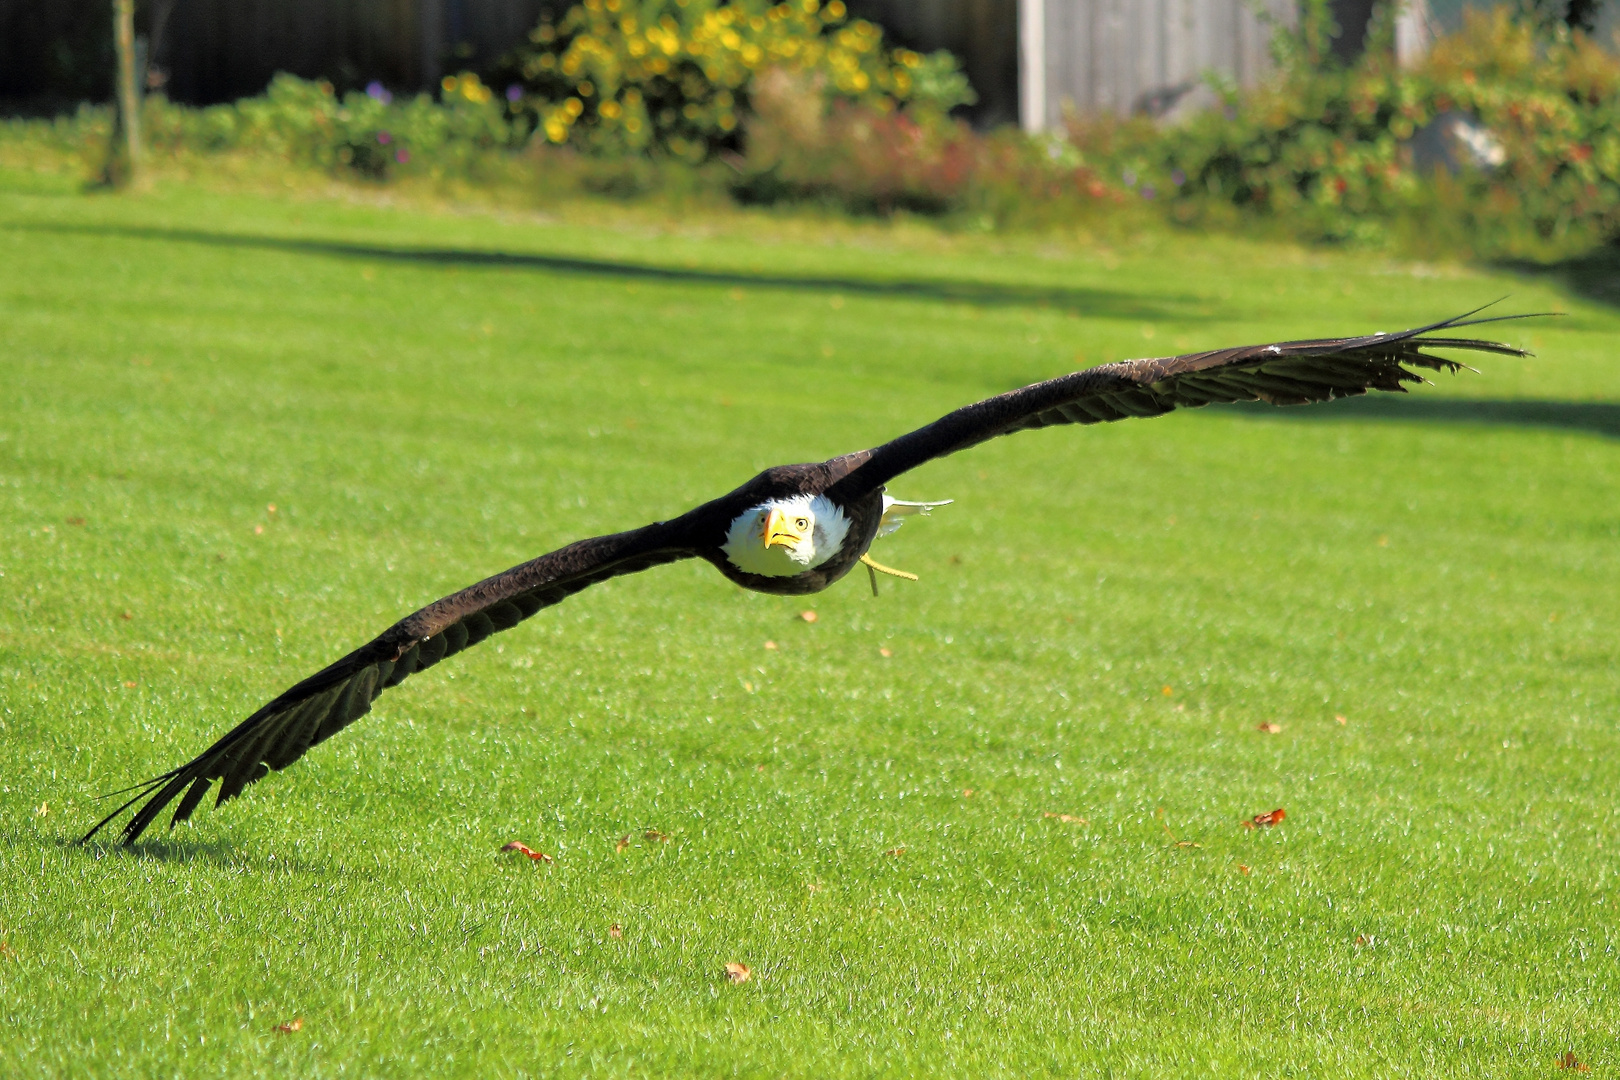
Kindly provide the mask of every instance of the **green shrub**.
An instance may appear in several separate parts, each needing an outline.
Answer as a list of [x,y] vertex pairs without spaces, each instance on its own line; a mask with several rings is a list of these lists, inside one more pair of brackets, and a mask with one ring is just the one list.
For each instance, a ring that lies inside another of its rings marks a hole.
[[[1245,95],[1229,95],[1226,107],[1164,132],[1130,125],[1074,123],[1073,136],[1090,157],[1107,161],[1146,195],[1166,197],[1172,215],[1185,222],[1204,220],[1220,205],[1269,218],[1307,239],[1389,241],[1493,255],[1551,255],[1589,247],[1620,234],[1620,60],[1578,32],[1545,33],[1533,22],[1500,10],[1471,16],[1460,33],[1440,40],[1420,68],[1403,72],[1379,49],[1349,69],[1324,69],[1311,62],[1286,63],[1277,79]],[[1455,173],[1426,174],[1414,159],[1412,139],[1437,117],[1471,116],[1483,132],[1485,161],[1466,163]]]
[[489,151],[523,145],[530,131],[525,117],[515,114],[471,73],[445,78],[439,102],[424,94],[397,103],[376,83],[366,92],[352,91],[339,99],[329,83],[308,81],[278,73],[263,95],[201,110],[171,106],[160,98],[149,100],[145,113],[149,141],[157,148],[188,148],[204,151],[252,147],[283,157],[292,162],[327,169],[351,171],[381,181],[401,172],[465,172]]
[[883,47],[882,30],[867,21],[848,19],[843,0],[798,0],[770,5],[759,0],[583,0],[556,22],[542,22],[519,63],[540,129],[552,144],[570,143],[605,155],[654,150],[696,163],[722,150],[737,150],[755,81],[762,73],[777,70],[799,77],[817,94],[883,111],[903,102],[925,99],[942,110],[972,100],[972,91],[947,52],[928,57]]

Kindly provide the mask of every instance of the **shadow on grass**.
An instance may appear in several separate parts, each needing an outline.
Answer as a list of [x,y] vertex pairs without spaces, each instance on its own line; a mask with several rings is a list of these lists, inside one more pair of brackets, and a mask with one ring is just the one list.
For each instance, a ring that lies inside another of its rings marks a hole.
[[634,280],[843,293],[876,297],[930,300],[990,306],[1048,306],[1119,319],[1175,319],[1183,322],[1210,318],[1195,296],[1161,296],[1150,298],[1114,290],[1073,287],[1042,287],[947,279],[897,279],[756,273],[732,270],[677,267],[587,257],[455,248],[390,246],[303,237],[278,237],[158,227],[48,223],[8,223],[2,227],[12,230],[117,237],[432,265],[513,268]]
[[1505,269],[1529,277],[1553,278],[1573,292],[1586,298],[1620,308],[1620,246],[1609,246],[1549,265],[1520,261],[1509,261],[1498,264]]
[[1248,418],[1304,422],[1389,421],[1416,423],[1448,423],[1542,427],[1577,431],[1620,439],[1620,404],[1597,402],[1572,402],[1524,400],[1480,400],[1377,394],[1305,407],[1277,407],[1255,401],[1216,407]]
[[199,863],[227,870],[281,871],[302,874],[330,873],[329,868],[321,868],[279,852],[272,855],[262,854],[224,839],[199,841],[173,838],[172,834],[144,839],[132,847],[124,847],[117,835],[99,836],[86,844],[81,843],[78,836],[50,836],[13,829],[0,831],[0,845],[15,848],[37,848],[52,845],[63,851],[76,852],[97,861],[128,859],[176,865]]

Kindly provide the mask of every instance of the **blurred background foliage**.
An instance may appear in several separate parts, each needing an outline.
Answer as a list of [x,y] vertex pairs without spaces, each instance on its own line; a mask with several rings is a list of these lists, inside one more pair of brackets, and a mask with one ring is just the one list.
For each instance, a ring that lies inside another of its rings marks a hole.
[[[928,215],[960,228],[1185,226],[1269,231],[1313,242],[1386,246],[1421,255],[1553,260],[1612,244],[1620,234],[1620,57],[1587,32],[1597,5],[1525,1],[1471,14],[1413,65],[1397,64],[1392,11],[1373,22],[1365,50],[1348,62],[1335,52],[1328,4],[1310,0],[1297,27],[1276,32],[1274,75],[1247,91],[1210,79],[1219,104],[1181,121],[1071,115],[1061,132],[1031,136],[1010,127],[976,131],[961,116],[975,94],[953,55],[894,47],[876,23],[852,17],[841,0],[586,0],[543,17],[523,46],[482,71],[446,75],[435,94],[393,95],[378,83],[342,94],[329,83],[279,75],[261,95],[203,108],[177,106],[153,92],[144,105],[151,151],[172,161],[225,154],[317,170],[371,184],[424,179],[528,186],[543,199],[577,188],[628,198],[673,192],[756,204],[809,203],[843,213]],[[0,142],[53,147],[94,167],[110,135],[108,110],[87,105],[70,117],[8,121]]]

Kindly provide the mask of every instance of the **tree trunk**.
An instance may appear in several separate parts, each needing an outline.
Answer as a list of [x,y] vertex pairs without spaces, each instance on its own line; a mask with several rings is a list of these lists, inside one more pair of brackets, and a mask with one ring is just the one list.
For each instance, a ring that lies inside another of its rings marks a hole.
[[[132,185],[139,182],[141,175],[141,148],[139,124],[140,89],[138,85],[134,25],[134,0],[113,0],[115,43],[117,58],[118,129],[122,131],[125,161],[123,169],[109,168],[109,179],[116,181],[120,178]],[[114,158],[118,154],[115,145]]]

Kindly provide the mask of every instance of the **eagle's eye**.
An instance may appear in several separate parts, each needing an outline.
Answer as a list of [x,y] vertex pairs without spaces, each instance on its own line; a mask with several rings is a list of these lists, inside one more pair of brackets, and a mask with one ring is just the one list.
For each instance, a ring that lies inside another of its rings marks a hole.
[[803,517],[796,519],[795,526],[802,531],[809,527],[809,523],[807,519]]

